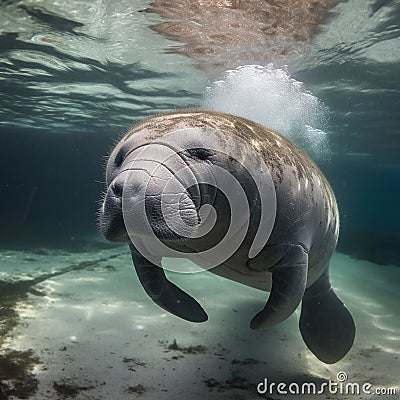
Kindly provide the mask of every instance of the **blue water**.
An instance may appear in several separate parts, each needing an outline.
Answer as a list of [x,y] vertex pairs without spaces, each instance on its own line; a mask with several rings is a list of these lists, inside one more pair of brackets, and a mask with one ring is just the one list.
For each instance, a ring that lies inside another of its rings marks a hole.
[[[10,228],[2,239],[10,245],[17,246],[23,236],[27,241],[67,243],[73,237],[93,233],[97,194],[103,181],[102,161],[115,139],[136,121],[156,113],[207,104],[207,87],[221,79],[228,65],[203,72],[198,62],[173,51],[179,45],[150,28],[163,19],[157,14],[140,12],[148,6],[148,2],[72,2],[67,5],[42,1],[37,3],[23,2],[5,2],[1,3],[0,120],[2,148],[9,148],[0,161],[4,177],[2,181],[1,218]],[[339,4],[319,32],[306,46],[302,43],[299,50],[275,61],[274,68],[285,68],[289,78],[302,83],[302,92],[310,92],[328,111],[323,113],[298,97],[297,110],[286,110],[292,94],[276,76],[262,94],[253,97],[257,115],[263,114],[262,122],[281,131],[293,129],[301,146],[312,155],[329,178],[336,192],[343,215],[342,239],[349,243],[359,236],[386,235],[381,244],[397,242],[400,214],[397,210],[399,185],[393,184],[399,174],[400,141],[398,136],[399,118],[399,6],[398,2],[350,1]],[[251,84],[252,76],[235,81],[238,104],[249,109],[249,96],[239,91]],[[314,124],[317,118],[328,120],[314,128],[323,130],[324,139],[305,131],[305,126]],[[363,250],[368,252],[373,242],[369,241]],[[269,96],[269,90],[274,91],[276,98]],[[22,154],[16,163],[15,152]],[[399,259],[395,254],[389,260]]]
[[[269,49],[256,49],[260,57],[240,59],[232,53],[223,54],[224,64],[204,65],[204,57],[191,57],[176,51],[183,44],[155,30],[153,26],[168,20],[156,13],[142,12],[151,5],[149,1],[108,0],[59,2],[22,0],[18,1],[0,1],[0,219],[1,279],[18,279],[85,261],[89,254],[107,258],[114,249],[99,238],[96,226],[96,213],[100,193],[104,188],[104,162],[116,139],[135,122],[158,113],[185,108],[207,107],[246,116],[273,128],[295,141],[316,161],[334,188],[341,216],[341,229],[338,251],[356,259],[373,263],[368,276],[371,280],[389,279],[396,288],[400,276],[391,270],[400,266],[399,202],[400,194],[400,2],[395,0],[349,0],[338,4],[316,29],[316,33],[306,42],[292,43],[283,56],[271,57],[261,65],[258,61],[281,44],[282,38],[272,38]],[[393,288],[383,302],[392,313],[398,302]],[[398,332],[392,329],[389,336],[394,337],[391,349],[399,350]],[[7,266],[11,258],[20,268],[14,277]],[[353,294],[361,308],[363,290],[361,285]],[[0,320],[8,308],[6,300],[0,307]],[[46,254],[56,261],[41,265]],[[0,382],[0,399],[7,395]],[[95,398],[83,391],[78,398]],[[338,273],[338,281],[347,287],[345,279]],[[55,289],[51,285],[45,289],[47,295]],[[4,360],[0,358],[0,374],[4,369]],[[245,40],[237,46],[243,50],[247,45]],[[104,392],[101,398],[117,398]],[[373,365],[373,354],[365,360]],[[156,399],[155,392],[143,395]],[[228,25],[222,18],[221,31]],[[198,334],[207,342],[207,333]],[[3,336],[10,331],[0,329]],[[32,258],[33,271],[28,269]],[[59,258],[70,257],[66,263]],[[250,33],[243,30],[244,39]],[[351,258],[345,260],[351,267]]]

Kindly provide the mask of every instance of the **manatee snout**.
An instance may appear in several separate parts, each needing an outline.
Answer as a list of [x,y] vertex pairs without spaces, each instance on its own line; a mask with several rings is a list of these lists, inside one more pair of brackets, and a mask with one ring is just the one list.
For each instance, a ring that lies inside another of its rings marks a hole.
[[199,224],[199,217],[195,202],[187,189],[171,170],[160,164],[156,171],[149,172],[144,164],[142,170],[138,164],[135,169],[128,168],[117,174],[109,184],[100,212],[99,223],[101,233],[108,241],[130,241],[129,235],[142,236],[154,235],[161,240],[178,240],[193,236]]
[[123,189],[123,181],[118,177],[108,185],[106,193],[99,211],[98,225],[100,232],[105,239],[112,242],[127,242],[128,237],[123,219],[122,203]]

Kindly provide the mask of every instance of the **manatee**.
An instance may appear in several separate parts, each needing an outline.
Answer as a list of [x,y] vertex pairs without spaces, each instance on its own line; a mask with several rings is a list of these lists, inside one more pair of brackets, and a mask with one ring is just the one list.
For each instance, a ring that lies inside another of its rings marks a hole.
[[355,324],[349,311],[333,290],[329,276],[329,262],[337,244],[339,229],[339,214],[333,190],[314,162],[298,147],[286,138],[268,128],[247,119],[225,113],[197,110],[186,110],[156,116],[135,125],[124,135],[111,152],[106,167],[106,191],[99,212],[99,225],[102,235],[111,242],[128,242],[137,276],[145,291],[154,302],[172,314],[192,322],[205,322],[208,317],[200,304],[168,279],[161,263],[163,257],[182,257],[193,261],[201,268],[220,276],[263,291],[270,292],[265,305],[249,324],[252,329],[267,329],[285,320],[301,305],[299,328],[304,341],[317,358],[325,363],[334,363],[343,358],[352,346],[355,335]]

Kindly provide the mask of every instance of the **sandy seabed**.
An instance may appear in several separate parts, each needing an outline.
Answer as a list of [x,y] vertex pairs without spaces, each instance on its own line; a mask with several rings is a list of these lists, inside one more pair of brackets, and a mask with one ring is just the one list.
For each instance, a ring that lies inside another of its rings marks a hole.
[[[183,274],[169,273],[170,278],[199,301],[209,315],[209,321],[201,324],[186,322],[166,313],[152,302],[143,291],[134,272],[128,249],[123,247],[76,253],[44,250],[25,252],[1,251],[0,259],[0,399],[28,398],[33,400],[58,399],[185,399],[285,399],[317,397],[323,399],[399,399],[400,367],[400,302],[399,298],[400,268],[373,264],[338,253],[334,255],[331,267],[333,285],[356,319],[357,335],[353,348],[344,359],[333,365],[322,364],[304,345],[298,329],[299,310],[284,323],[267,331],[255,332],[249,329],[250,318],[265,304],[267,294],[238,284],[209,273]],[[336,383],[340,371],[347,374],[347,383],[371,383],[371,394],[382,388],[395,388],[398,395],[358,394],[334,393],[325,390],[323,394],[302,396],[278,393],[276,389],[264,394],[257,393],[257,385],[267,377],[268,383],[315,383],[316,387],[330,380]]]

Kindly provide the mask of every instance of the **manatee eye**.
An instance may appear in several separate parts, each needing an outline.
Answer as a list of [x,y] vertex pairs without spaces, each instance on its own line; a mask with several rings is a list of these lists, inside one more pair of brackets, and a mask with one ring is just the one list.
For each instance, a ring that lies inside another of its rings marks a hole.
[[213,154],[208,149],[199,147],[200,148],[192,148],[187,150],[187,154],[188,153],[190,157],[195,158],[202,160],[205,160],[211,156]]

